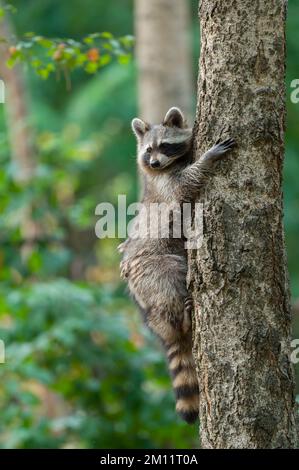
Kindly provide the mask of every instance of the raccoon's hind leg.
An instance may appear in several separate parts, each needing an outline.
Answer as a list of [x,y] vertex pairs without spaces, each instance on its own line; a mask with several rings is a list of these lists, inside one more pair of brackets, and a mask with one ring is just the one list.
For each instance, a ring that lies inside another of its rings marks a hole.
[[192,353],[191,311],[192,307],[186,286],[187,263],[185,257],[167,254],[162,256],[151,257],[148,261],[144,258],[141,262],[132,261],[129,276],[129,287],[143,313],[145,322],[148,326],[160,339],[167,353],[172,380],[177,402],[176,408],[181,417],[189,423],[194,422],[198,415],[199,399],[196,371]]

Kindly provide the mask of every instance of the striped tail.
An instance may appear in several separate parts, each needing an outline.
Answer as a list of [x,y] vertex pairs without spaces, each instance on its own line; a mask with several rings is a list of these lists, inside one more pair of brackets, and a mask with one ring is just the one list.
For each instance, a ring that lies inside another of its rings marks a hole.
[[197,420],[199,411],[199,389],[195,366],[190,345],[183,344],[179,343],[172,343],[167,349],[167,355],[169,363],[169,367],[172,378],[173,386],[176,398],[176,410],[179,416],[189,424],[193,423]]

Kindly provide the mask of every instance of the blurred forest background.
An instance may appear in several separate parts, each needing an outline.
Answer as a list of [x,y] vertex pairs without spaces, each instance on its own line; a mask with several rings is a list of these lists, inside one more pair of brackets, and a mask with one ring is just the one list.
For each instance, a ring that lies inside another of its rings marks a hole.
[[[127,297],[124,285],[119,281],[117,239],[98,240],[95,236],[95,208],[98,203],[106,201],[116,205],[118,194],[126,194],[128,203],[136,201],[138,192],[135,159],[135,141],[130,129],[130,120],[138,114],[136,60],[125,63],[113,60],[93,75],[81,69],[71,72],[71,86],[63,76],[58,81],[54,73],[43,81],[30,66],[21,65],[26,80],[21,99],[28,103],[25,111],[15,96],[9,117],[5,111],[6,104],[0,106],[0,335],[6,346],[6,363],[0,365],[1,389],[0,448],[141,448],[198,447],[197,427],[182,424],[174,412],[174,401],[163,355],[157,342],[145,330],[134,305]],[[15,0],[17,11],[10,17],[19,38],[29,31],[48,37],[65,37],[80,39],[90,33],[108,31],[117,37],[134,33],[134,9],[132,0],[74,0],[70,2],[63,0]],[[288,112],[285,168],[284,172],[285,222],[294,317],[294,337],[299,339],[299,184],[298,132],[299,106],[290,102],[290,82],[298,77],[299,5],[290,1],[287,28],[288,56],[286,88]],[[197,14],[197,0],[186,0],[190,5],[190,23],[188,33],[192,47],[193,110],[195,110],[199,36]],[[18,113],[26,117],[27,127],[17,128]],[[28,175],[18,173],[23,163],[29,171]],[[2,51],[0,78],[5,75]],[[21,153],[24,161],[17,161]]]

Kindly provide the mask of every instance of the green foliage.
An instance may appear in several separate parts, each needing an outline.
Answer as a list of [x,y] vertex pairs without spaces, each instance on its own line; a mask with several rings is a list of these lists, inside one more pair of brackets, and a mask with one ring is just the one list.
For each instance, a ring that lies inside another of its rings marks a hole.
[[16,9],[13,5],[5,2],[2,2],[0,5],[0,21],[8,12],[15,13],[16,13],[17,10]]
[[[15,179],[17,168],[11,163],[5,133],[0,136],[2,143],[0,154],[0,191],[4,196],[1,200],[0,231],[1,287],[0,294],[0,337],[6,342],[6,364],[0,368],[2,382],[6,384],[0,395],[1,408],[5,410],[0,431],[0,446],[4,448],[71,447],[188,447],[197,445],[197,429],[180,422],[175,413],[170,381],[166,370],[164,355],[151,336],[145,333],[133,304],[122,294],[123,286],[119,287],[116,248],[117,240],[96,240],[94,234],[94,210],[98,202],[105,200],[115,203],[117,193],[127,194],[129,203],[136,198],[136,186],[134,152],[135,142],[128,129],[128,123],[136,108],[134,92],[134,72],[132,68],[114,63],[90,80],[83,78],[77,88],[75,83],[72,94],[66,95],[61,87],[56,100],[64,103],[63,111],[55,107],[48,93],[42,93],[44,84],[34,85],[36,79],[30,75],[31,91],[37,94],[32,104],[32,119],[38,132],[36,142],[37,165],[33,184],[18,183]],[[43,229],[24,254],[26,242],[20,222],[28,206],[35,222]],[[81,284],[66,281],[78,259],[84,261]],[[82,243],[81,238],[86,232],[90,237]],[[99,281],[98,288],[90,281]]]
[[[6,63],[9,68],[14,67],[16,63],[22,62],[30,66],[40,78],[47,79],[49,75],[55,72],[57,78],[62,74],[65,78],[69,90],[71,85],[70,77],[70,73],[76,69],[81,69],[90,74],[96,73],[99,69],[108,64],[115,58],[121,65],[126,65],[132,60],[132,51],[134,44],[134,39],[132,35],[125,35],[121,37],[116,37],[110,32],[98,32],[89,34],[78,40],[71,38],[54,38],[36,34],[30,31],[25,33],[20,41],[18,38],[11,42],[11,38],[0,38],[0,41],[6,43],[8,48],[9,58]],[[9,4],[4,3],[0,8],[0,22],[3,18],[8,12],[17,13],[17,8]]]
[[29,285],[20,289],[1,290],[0,298],[5,316],[0,317],[6,327],[2,328],[1,335],[6,344],[6,365],[0,368],[1,380],[0,404],[1,408],[0,441],[2,448],[38,448],[42,447],[111,448],[188,446],[192,440],[196,446],[196,434],[193,430],[178,422],[173,426],[176,419],[173,414],[174,402],[169,381],[165,372],[165,365],[161,355],[148,338],[145,346],[139,332],[126,314],[127,306],[117,292],[108,286],[102,288],[77,286],[65,280],[57,280],[49,283]]
[[30,65],[42,79],[47,79],[51,73],[55,72],[64,74],[68,80],[69,73],[76,69],[81,68],[86,72],[92,74],[96,72],[102,67],[110,63],[113,58],[116,58],[120,64],[126,64],[130,62],[133,43],[133,37],[128,35],[116,39],[110,32],[89,34],[80,41],[67,38],[49,38],[31,33],[27,33],[23,39],[14,45],[10,45],[9,49],[10,57],[7,62],[8,67],[12,67],[18,62],[24,62]]
[[[71,123],[59,132],[40,132],[37,141],[38,163],[33,185],[15,182],[16,169],[8,157],[7,144],[4,135],[0,157],[0,191],[1,195],[0,236],[1,287],[0,292],[0,337],[6,343],[6,364],[0,366],[1,382],[0,405],[3,410],[0,431],[0,446],[5,448],[72,447],[187,447],[196,444],[196,430],[178,421],[174,409],[174,402],[162,352],[144,331],[132,303],[122,295],[123,286],[107,284],[102,281],[100,286],[84,282],[77,284],[58,278],[62,275],[68,277],[73,263],[80,255],[81,248],[71,245],[70,238],[74,234],[79,237],[83,230],[93,233],[94,222],[94,209],[98,201],[123,191],[129,193],[127,177],[122,181],[116,167],[109,181],[99,172],[97,178],[99,189],[93,193],[87,183],[97,163],[109,168],[109,158],[103,163],[108,143],[105,127],[95,135],[83,136],[78,123]],[[94,251],[90,243],[82,247],[87,269],[92,265],[96,266],[101,280],[116,261],[115,241],[98,241],[98,260],[93,259]],[[29,206],[34,221],[42,228],[41,235],[30,246],[29,254],[23,252],[25,242],[20,223],[22,214]]]

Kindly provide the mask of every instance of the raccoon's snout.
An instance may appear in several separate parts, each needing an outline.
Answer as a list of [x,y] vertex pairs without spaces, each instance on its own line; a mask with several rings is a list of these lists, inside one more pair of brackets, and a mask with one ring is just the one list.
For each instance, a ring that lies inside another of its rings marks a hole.
[[160,167],[160,162],[157,160],[150,162],[150,166],[153,168],[157,168]]

